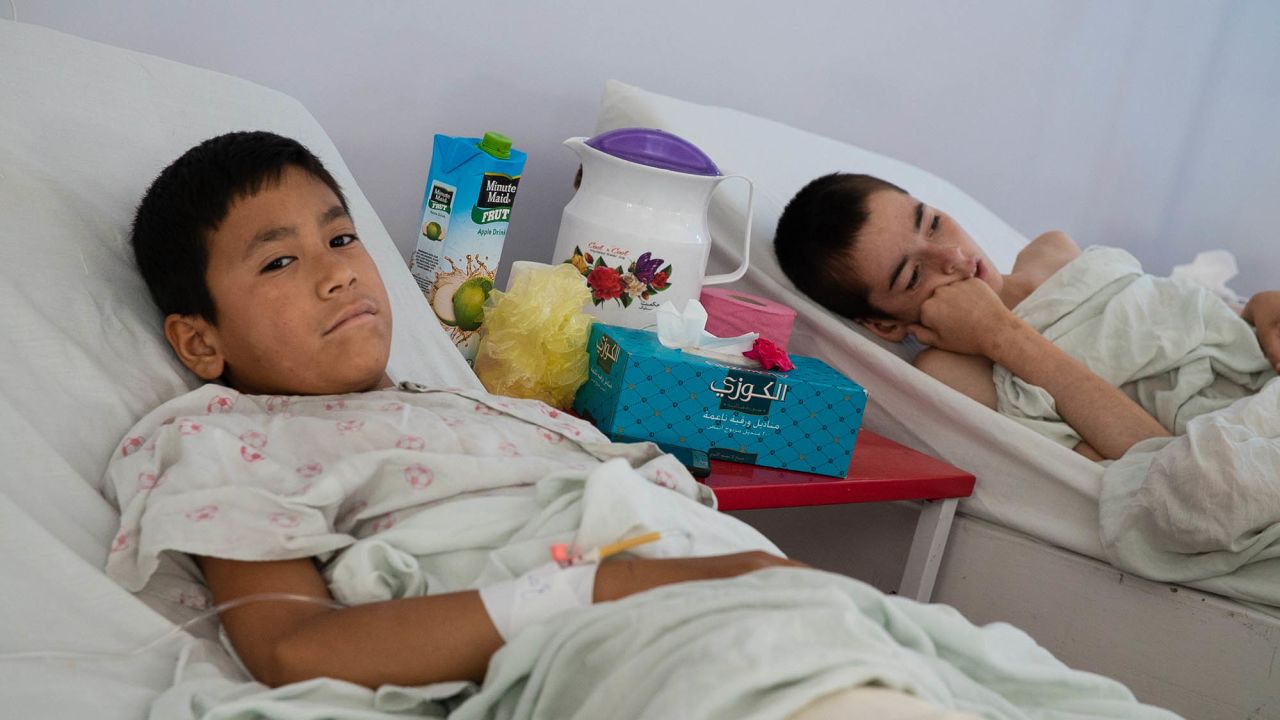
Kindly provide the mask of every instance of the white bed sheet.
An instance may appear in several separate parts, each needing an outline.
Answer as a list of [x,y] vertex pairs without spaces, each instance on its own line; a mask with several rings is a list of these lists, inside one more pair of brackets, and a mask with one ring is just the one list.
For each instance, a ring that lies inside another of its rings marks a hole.
[[[882,177],[952,214],[977,239],[997,266],[1007,272],[1026,239],[975,200],[945,181],[917,167],[860,148],[738,111],[679,100],[611,80],[604,90],[596,131],[635,126],[662,128],[694,142],[727,173],[744,173],[757,187],[749,271],[734,287],[780,301],[798,310],[791,350],[823,359],[868,389],[869,405],[864,422],[869,429],[974,473],[978,479],[973,496],[962,503],[961,511],[1094,558],[1105,559],[1099,540],[1098,501],[1102,468],[960,394],[909,365],[910,349],[884,343],[825,310],[795,289],[778,267],[772,247],[773,232],[785,203],[809,180],[833,171],[862,172]],[[746,194],[727,186],[715,196],[710,213],[713,242],[710,272],[736,267],[741,258],[735,243],[719,241],[742,236]]]
[[[167,620],[105,577],[102,568],[118,517],[97,491],[109,456],[127,429],[150,408],[199,384],[173,357],[160,332],[160,319],[134,267],[127,239],[132,216],[143,191],[166,164],[200,140],[234,129],[264,129],[295,137],[319,155],[344,189],[360,234],[378,265],[392,303],[394,331],[389,371],[394,378],[455,387],[481,387],[435,320],[391,240],[325,132],[298,101],[246,81],[36,27],[0,20],[0,357],[0,615],[0,654],[45,650],[127,651],[172,628]],[[155,693],[170,684],[177,653],[220,649],[187,640],[143,656],[107,661],[0,661],[0,704],[6,717],[140,718]]]

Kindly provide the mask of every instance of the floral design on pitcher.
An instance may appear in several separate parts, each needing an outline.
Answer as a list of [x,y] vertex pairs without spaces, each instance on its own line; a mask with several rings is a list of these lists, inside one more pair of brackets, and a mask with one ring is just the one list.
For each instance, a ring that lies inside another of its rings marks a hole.
[[593,304],[598,306],[609,300],[614,300],[624,308],[628,307],[636,300],[647,300],[668,288],[673,269],[670,263],[663,267],[663,259],[653,257],[650,252],[643,253],[624,270],[623,266],[609,267],[602,256],[594,256],[589,252],[583,252],[580,247],[575,247],[572,257],[564,262],[572,265],[582,274],[591,290]]

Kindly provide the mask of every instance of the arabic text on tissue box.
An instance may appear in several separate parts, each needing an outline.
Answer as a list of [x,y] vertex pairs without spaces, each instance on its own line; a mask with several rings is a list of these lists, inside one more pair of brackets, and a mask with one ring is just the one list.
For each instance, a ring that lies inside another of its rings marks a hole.
[[663,346],[651,332],[596,324],[589,340],[589,378],[575,397],[574,410],[618,441],[653,441],[668,449],[675,447],[704,451],[714,458],[839,477],[847,473],[866,401],[866,390],[816,358],[792,356],[796,369],[785,373],[738,366]]

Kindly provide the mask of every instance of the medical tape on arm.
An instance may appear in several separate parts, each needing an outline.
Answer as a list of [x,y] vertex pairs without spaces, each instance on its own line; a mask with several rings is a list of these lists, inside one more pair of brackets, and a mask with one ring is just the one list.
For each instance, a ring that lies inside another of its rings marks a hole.
[[595,577],[599,564],[593,563],[563,567],[552,561],[517,577],[490,585],[479,591],[481,599],[491,619],[504,641],[508,641],[526,627],[539,623],[566,610],[592,605]]

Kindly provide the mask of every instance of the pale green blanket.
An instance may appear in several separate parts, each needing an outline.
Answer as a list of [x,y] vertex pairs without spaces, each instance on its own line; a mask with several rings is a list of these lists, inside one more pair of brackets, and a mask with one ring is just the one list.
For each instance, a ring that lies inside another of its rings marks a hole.
[[[176,685],[152,706],[153,718],[204,718],[212,720],[435,717],[474,718],[770,718],[783,719],[816,698],[846,687],[873,682],[914,693],[943,707],[968,710],[987,718],[1174,718],[1171,713],[1138,704],[1121,684],[1101,677],[1068,669],[1022,632],[1003,623],[977,628],[950,608],[887,596],[856,580],[812,570],[776,569],[729,580],[675,585],[563,615],[525,630],[495,656],[483,687],[449,683],[417,688],[384,687],[375,692],[343,682],[322,679],[272,690],[219,668],[203,647],[194,647],[177,671]],[[425,509],[426,518],[361,540],[345,551],[328,575],[339,597],[393,597],[427,566],[437,582],[448,587],[451,575],[474,578],[479,567],[516,573],[544,560],[548,541],[572,536],[588,544],[650,529],[664,530],[670,539],[645,550],[663,554],[705,554],[773,546],[743,523],[645,478],[622,459],[615,459],[577,477],[561,473],[528,489],[534,501],[510,505],[524,519],[501,525],[518,528],[504,547],[478,552],[467,528],[483,527],[490,496],[477,498],[474,515],[465,496]]]
[[[1197,286],[1144,274],[1137,260],[1122,250],[1094,247],[1063,268],[1015,309],[1015,313],[1103,378],[1120,387],[1175,435],[1140,442],[1104,470],[1100,500],[1101,541],[1110,563],[1150,579],[1186,583],[1221,594],[1270,605],[1280,605],[1280,382],[1258,344],[1254,330],[1214,294]],[[1081,438],[1055,414],[1052,397],[998,366],[993,373],[999,398],[998,409],[1066,447],[1074,446]]]
[[597,606],[565,622],[545,625],[518,638],[495,658],[483,690],[451,716],[460,720],[511,718],[686,718],[715,719],[784,718],[813,699],[845,687],[873,683],[909,692],[942,707],[967,711],[984,718],[1171,718],[1173,713],[1137,704],[1125,688],[1100,676],[1069,670],[1017,628],[1001,623],[976,628],[951,608],[888,596],[850,578],[810,570],[775,569],[728,580],[667,587],[608,606]]
[[1191,419],[1184,434],[1171,438],[1154,438],[1137,444],[1104,471],[1100,504],[1101,540],[1108,559],[1115,565],[1152,579],[1185,583],[1224,595],[1272,606],[1280,606],[1280,380],[1273,379],[1258,393],[1221,410]]
[[[1193,284],[1144,274],[1139,262],[1129,253],[1115,248],[1091,247],[1048,279],[1013,311],[1068,354],[1084,362],[1094,373],[1126,392],[1172,433],[1182,434],[1191,418],[1226,407],[1238,399],[1254,394],[1276,373],[1260,349],[1253,329],[1212,292]],[[1074,447],[1082,438],[1057,415],[1053,398],[1041,388],[1024,382],[999,365],[992,372],[997,391],[997,410],[1066,447]]]

